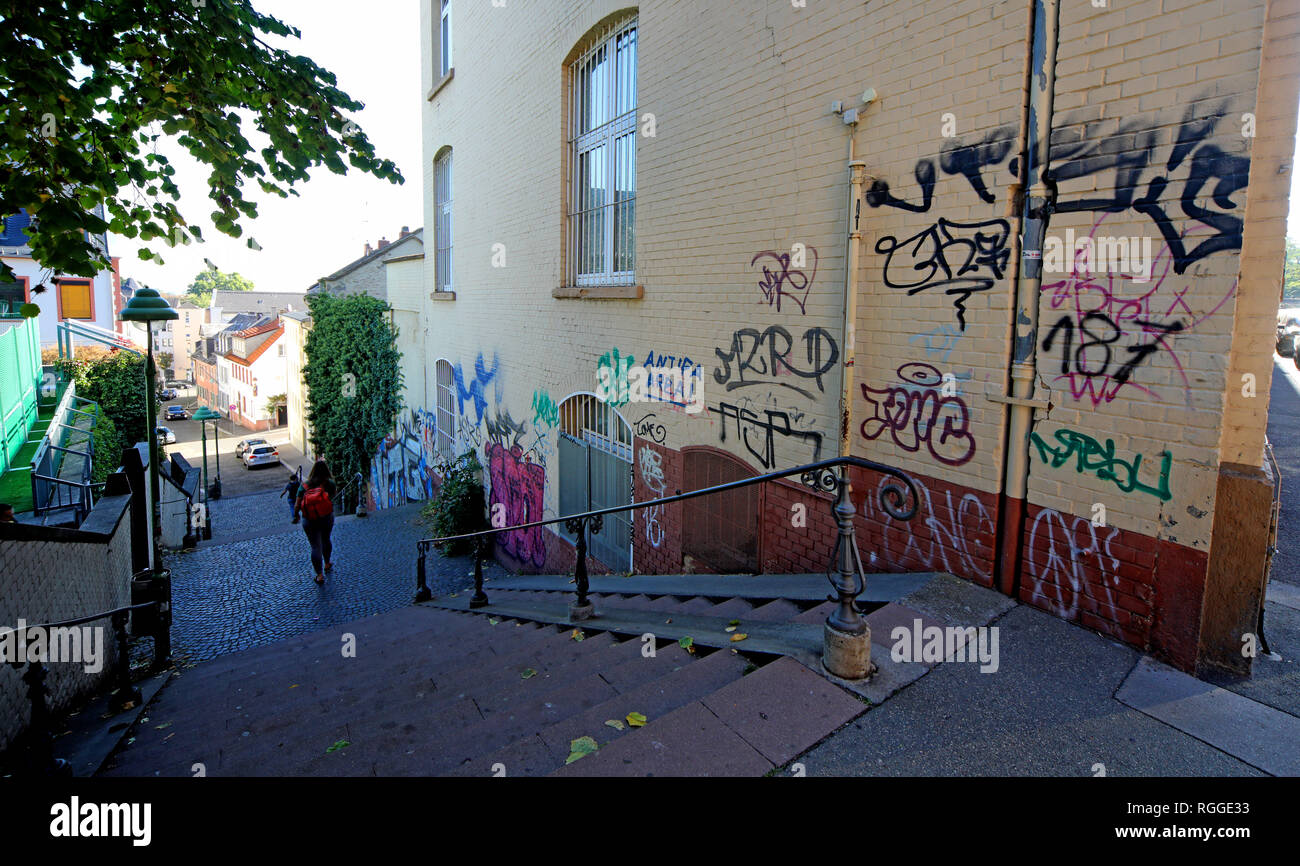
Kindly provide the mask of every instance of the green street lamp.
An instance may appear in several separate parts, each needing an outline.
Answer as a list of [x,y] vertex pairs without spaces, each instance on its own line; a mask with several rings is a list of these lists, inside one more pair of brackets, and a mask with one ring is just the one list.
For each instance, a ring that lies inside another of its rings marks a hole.
[[154,323],[178,319],[180,315],[153,289],[145,287],[136,291],[119,316],[122,321],[140,322],[145,325],[147,336],[147,384],[150,478],[150,491],[152,499],[150,515],[152,570],[156,577],[160,572],[160,562],[158,538],[160,533],[160,508],[159,457],[156,431],[156,383],[157,373],[153,355],[152,327]]
[[205,540],[211,538],[211,521],[212,517],[209,502],[208,469],[206,443],[206,421],[214,421],[214,452],[215,450],[216,422],[221,416],[207,406],[200,406],[192,416],[193,420],[200,420],[203,452],[203,478],[202,483],[205,520],[203,530],[203,536]]

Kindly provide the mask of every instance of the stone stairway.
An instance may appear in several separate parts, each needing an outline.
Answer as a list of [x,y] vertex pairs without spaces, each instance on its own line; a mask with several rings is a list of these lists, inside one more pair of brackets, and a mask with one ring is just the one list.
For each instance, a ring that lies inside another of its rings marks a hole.
[[[174,676],[101,773],[110,776],[221,776],[762,775],[785,764],[867,709],[867,702],[815,672],[825,602],[632,594],[593,595],[598,617],[576,626],[565,620],[573,589],[500,591],[493,585],[494,606],[473,613],[461,612],[469,594],[413,606],[205,663]],[[599,749],[569,763],[574,739],[594,738]],[[647,718],[643,727],[631,727],[627,717],[636,712]],[[679,644],[683,636],[693,637],[691,651]]]

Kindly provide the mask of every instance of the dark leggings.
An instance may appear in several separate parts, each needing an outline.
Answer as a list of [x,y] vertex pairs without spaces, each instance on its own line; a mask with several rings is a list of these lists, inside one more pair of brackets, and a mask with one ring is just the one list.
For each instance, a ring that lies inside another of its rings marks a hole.
[[330,537],[334,523],[334,516],[331,514],[323,518],[314,520],[303,517],[303,528],[311,547],[311,560],[316,574],[321,574],[323,570],[323,562],[331,561],[332,545]]

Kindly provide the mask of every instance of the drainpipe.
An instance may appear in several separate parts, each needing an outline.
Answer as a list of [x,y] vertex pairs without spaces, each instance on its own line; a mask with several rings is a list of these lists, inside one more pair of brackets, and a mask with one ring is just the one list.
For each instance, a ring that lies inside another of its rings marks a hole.
[[[851,484],[848,466],[838,466],[836,483],[837,497],[833,511],[839,530],[838,561],[839,580],[835,583],[840,606],[828,616],[823,631],[823,664],[830,673],[847,680],[861,680],[870,674],[870,630],[854,606],[860,563],[852,526],[856,511],[851,498]],[[846,215],[846,238],[844,314],[842,337],[842,378],[839,411],[839,457],[850,456],[856,303],[860,240],[859,222],[866,163],[855,158],[854,139],[859,113],[858,109],[843,110],[837,102],[832,108],[849,128],[848,161],[850,184]],[[867,105],[875,98],[874,90],[867,90],[862,99]]]
[[1043,177],[1049,162],[1049,147],[1053,107],[1059,19],[1059,0],[1031,0],[1031,44],[1026,86],[1027,103],[1022,167],[1024,197],[1020,205],[1020,258],[1017,272],[1007,395],[992,398],[1008,405],[1008,422],[1005,442],[1003,491],[999,501],[998,588],[1007,595],[1017,595],[1026,500],[1030,441],[1035,409],[1049,409],[1048,400],[1034,398],[1039,300],[1042,278],[1042,244],[1054,201],[1054,191]]

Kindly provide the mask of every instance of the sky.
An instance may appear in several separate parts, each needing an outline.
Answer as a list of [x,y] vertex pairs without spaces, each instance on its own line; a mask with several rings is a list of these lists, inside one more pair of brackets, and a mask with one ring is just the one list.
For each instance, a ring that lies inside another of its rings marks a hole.
[[[256,220],[243,219],[244,236],[234,240],[213,228],[206,217],[215,207],[207,197],[207,171],[180,146],[160,147],[177,169],[181,213],[201,227],[206,243],[170,248],[155,240],[151,245],[166,264],[138,259],[139,241],[109,234],[109,255],[120,256],[120,274],[163,292],[182,292],[205,267],[205,256],[224,272],[238,272],[263,291],[305,291],[313,282],[362,256],[366,242],[373,244],[382,236],[395,241],[403,225],[415,230],[422,225],[421,120],[419,6],[414,0],[370,0],[361,4],[339,0],[257,0],[255,8],[301,30],[302,40],[265,38],[270,42],[307,57],[337,76],[339,88],[366,106],[350,117],[360,125],[381,158],[392,159],[407,181],[399,186],[354,169],[341,177],[320,166],[307,182],[296,185],[300,196],[283,199],[263,194],[254,181],[245,186],[245,195],[260,206]],[[262,251],[247,248],[247,238],[255,238]]]

